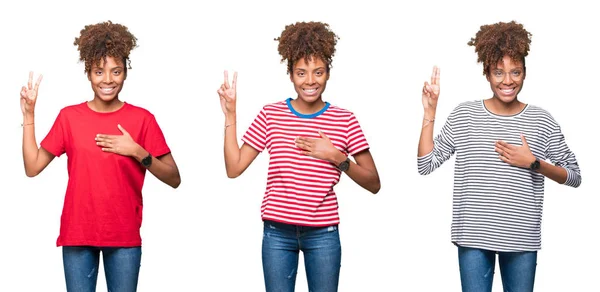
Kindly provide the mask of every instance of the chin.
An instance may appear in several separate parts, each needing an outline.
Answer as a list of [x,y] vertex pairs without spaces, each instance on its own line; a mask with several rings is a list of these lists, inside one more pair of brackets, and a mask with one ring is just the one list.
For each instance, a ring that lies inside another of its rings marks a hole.
[[304,96],[300,95],[299,97],[303,102],[308,103],[313,103],[317,101],[320,97],[322,95],[318,94],[320,95],[310,96]]

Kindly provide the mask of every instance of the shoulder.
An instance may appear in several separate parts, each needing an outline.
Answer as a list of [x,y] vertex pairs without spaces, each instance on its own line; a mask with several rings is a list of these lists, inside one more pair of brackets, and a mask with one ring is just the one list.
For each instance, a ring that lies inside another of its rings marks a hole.
[[129,103],[125,103],[124,106],[126,107],[125,109],[128,113],[129,114],[133,114],[138,115],[141,117],[154,117],[154,115],[148,110],[139,106],[134,105]]
[[287,100],[282,100],[284,101],[280,101],[267,104],[262,107],[262,110],[267,111],[279,111],[288,109],[288,104]]
[[462,102],[455,107],[453,111],[456,112],[466,112],[481,109],[482,105],[482,100],[471,100],[473,101],[468,101]]
[[536,105],[528,104],[527,107],[525,116],[529,118],[534,119],[543,123],[552,125],[553,126],[558,126],[558,124],[555,119],[550,112],[545,109],[541,107]]
[[337,118],[343,119],[344,118],[348,119],[351,118],[355,118],[354,112],[353,112],[349,110],[332,104],[329,104],[329,106],[326,112],[324,112],[328,115],[333,116]]

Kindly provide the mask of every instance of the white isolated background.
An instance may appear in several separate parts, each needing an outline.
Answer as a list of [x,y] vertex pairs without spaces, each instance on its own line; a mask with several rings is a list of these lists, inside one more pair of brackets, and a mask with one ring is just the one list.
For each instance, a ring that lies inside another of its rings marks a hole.
[[[245,131],[263,105],[296,96],[274,42],[286,25],[299,21],[324,21],[340,36],[324,100],[355,112],[367,137],[381,178],[382,188],[378,195],[371,195],[344,176],[337,188],[341,219],[340,231],[343,250],[340,291],[460,291],[457,251],[450,241],[453,171],[454,158],[428,177],[419,176],[416,169],[416,152],[422,116],[421,94],[422,82],[429,79],[433,65],[441,66],[441,94],[435,126],[437,134],[451,110],[460,102],[491,97],[491,92],[472,47],[466,45],[482,24],[515,20],[522,23],[533,35],[526,80],[520,100],[546,108],[561,125],[569,146],[576,153],[583,175],[583,183],[577,190],[546,180],[543,226],[543,250],[539,253],[535,291],[590,291],[596,289],[600,255],[595,251],[600,244],[598,236],[599,217],[597,135],[598,26],[593,8],[584,1],[448,1],[389,2],[385,1],[219,1],[195,2],[171,1],[15,1],[3,3],[0,12],[1,45],[0,102],[2,169],[0,199],[0,291],[65,291],[61,252],[55,245],[67,180],[66,156],[56,159],[37,178],[26,178],[22,165],[19,90],[27,81],[29,70],[44,74],[36,110],[36,139],[41,142],[62,107],[91,99],[93,95],[72,41],[85,25],[108,20],[128,26],[139,40],[139,47],[131,53],[132,67],[120,99],[150,110],[157,117],[181,171],[182,185],[175,191],[148,174],[144,188],[143,257],[138,291],[264,291],[261,261],[262,225],[259,212],[266,178],[268,154],[263,152],[242,176],[234,180],[226,178],[223,160],[223,117],[216,92],[223,79],[223,70],[238,70],[238,138]],[[308,291],[302,263],[297,278],[297,291]],[[98,281],[98,291],[107,291],[102,269]],[[494,291],[502,291],[498,267],[494,282]]]

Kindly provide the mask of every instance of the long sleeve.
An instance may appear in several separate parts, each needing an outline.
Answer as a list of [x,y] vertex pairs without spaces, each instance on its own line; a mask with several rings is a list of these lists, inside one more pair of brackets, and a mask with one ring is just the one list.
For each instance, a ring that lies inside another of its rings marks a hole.
[[429,174],[439,167],[453,155],[455,151],[453,128],[452,126],[456,110],[449,116],[439,135],[434,140],[434,147],[432,151],[424,156],[417,158],[418,171],[420,175],[425,175]]
[[574,153],[569,148],[566,143],[564,136],[561,131],[560,127],[557,123],[550,135],[545,151],[546,157],[552,161],[557,166],[563,167],[567,172],[567,179],[564,184],[573,187],[578,187],[581,183],[581,173]]

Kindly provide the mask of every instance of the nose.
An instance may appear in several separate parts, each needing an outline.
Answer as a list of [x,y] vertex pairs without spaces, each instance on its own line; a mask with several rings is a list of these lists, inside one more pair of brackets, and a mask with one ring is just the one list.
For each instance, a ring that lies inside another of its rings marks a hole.
[[313,74],[308,74],[307,78],[306,79],[306,83],[309,85],[311,85],[315,83],[315,79],[316,79]]
[[502,82],[503,84],[507,84],[508,85],[513,83],[513,81],[510,73],[504,73],[504,77]]
[[103,77],[103,82],[106,83],[112,83],[113,78],[112,74],[104,74]]

